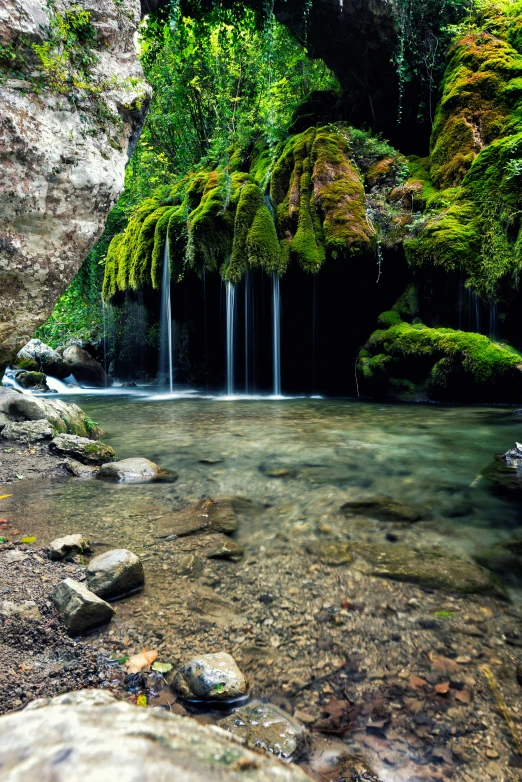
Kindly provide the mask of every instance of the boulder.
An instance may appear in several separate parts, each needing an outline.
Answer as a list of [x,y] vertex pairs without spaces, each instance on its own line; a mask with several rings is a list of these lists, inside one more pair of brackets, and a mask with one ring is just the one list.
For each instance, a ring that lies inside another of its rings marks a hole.
[[4,423],[10,421],[16,422],[41,420],[45,418],[54,428],[58,432],[63,433],[67,432],[91,438],[97,438],[102,434],[100,429],[91,421],[77,405],[58,399],[43,399],[8,388],[0,387],[0,417]]
[[36,391],[48,392],[50,390],[46,380],[46,376],[44,373],[35,371],[23,371],[16,374],[16,381],[23,389],[32,389]]
[[43,373],[61,379],[63,379],[71,374],[70,369],[67,363],[54,349],[37,339],[31,339],[18,353],[14,361],[14,366],[32,372]]
[[256,750],[262,750],[285,760],[289,760],[304,746],[304,726],[276,706],[258,701],[254,701],[236,710],[230,715],[219,721],[218,725],[243,741],[247,747]]
[[61,619],[70,635],[75,636],[87,633],[109,623],[115,612],[111,606],[89,590],[86,586],[68,577],[57,585],[50,596],[57,609]]
[[60,434],[53,439],[50,444],[50,449],[57,453],[73,457],[80,462],[87,464],[102,464],[115,457],[114,451],[110,446],[98,441],[93,441],[87,438],[69,434]]
[[5,778],[65,782],[84,779],[103,781],[134,782],[138,777],[141,782],[242,782],[310,782],[310,777],[298,767],[285,764],[275,758],[255,753],[242,745],[227,732],[215,726],[202,725],[192,719],[171,714],[159,709],[145,709],[115,698],[103,690],[84,690],[32,702],[25,710],[0,717],[0,767]]
[[73,534],[53,540],[48,547],[48,555],[49,559],[57,561],[62,560],[69,556],[79,554],[85,554],[91,551],[89,542],[82,534]]
[[197,656],[181,666],[176,673],[172,686],[174,691],[183,698],[187,700],[206,701],[229,701],[241,698],[247,695],[249,687],[247,678],[240,670],[232,655],[222,652],[211,654],[205,654]]
[[68,364],[73,375],[78,382],[84,385],[103,388],[112,386],[112,380],[98,361],[91,356],[86,350],[77,345],[70,345],[63,350],[63,358]]
[[97,477],[104,479],[125,483],[145,483],[150,481],[166,479],[168,475],[173,481],[177,477],[177,473],[172,472],[168,474],[157,465],[145,458],[130,458],[102,465]]
[[89,563],[86,570],[87,582],[89,589],[103,599],[114,599],[136,591],[142,588],[144,584],[144,570],[140,559],[131,551],[124,549],[116,549],[101,554],[93,558]]
[[380,521],[398,521],[415,522],[421,519],[419,512],[407,504],[388,496],[375,496],[347,502],[341,506],[341,512],[346,516],[368,516],[376,519]]
[[45,440],[51,440],[54,436],[55,432],[52,426],[46,418],[34,421],[18,422],[10,422],[3,427],[0,436],[4,439],[27,443]]

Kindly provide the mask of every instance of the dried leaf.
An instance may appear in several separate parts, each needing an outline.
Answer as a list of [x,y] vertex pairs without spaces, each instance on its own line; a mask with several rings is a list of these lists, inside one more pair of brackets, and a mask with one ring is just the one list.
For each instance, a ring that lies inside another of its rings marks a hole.
[[129,658],[127,662],[127,668],[130,673],[137,673],[146,668],[150,667],[156,659],[158,654],[156,650],[143,650],[142,652]]
[[470,690],[463,689],[465,690],[455,692],[455,699],[467,705],[471,703],[472,694]]
[[446,694],[449,692],[450,686],[450,682],[448,681],[435,685],[435,691],[439,694]]
[[5,495],[0,495],[0,500],[8,498],[14,496],[11,494],[3,494]]
[[426,680],[423,679],[415,675],[411,675],[409,680],[409,684],[411,687],[418,688],[426,686],[427,684]]

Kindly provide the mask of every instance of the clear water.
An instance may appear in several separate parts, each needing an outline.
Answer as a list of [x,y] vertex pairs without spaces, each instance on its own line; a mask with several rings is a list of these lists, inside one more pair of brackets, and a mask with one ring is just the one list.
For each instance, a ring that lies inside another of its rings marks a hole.
[[[252,551],[284,532],[310,539],[322,523],[328,523],[335,534],[341,505],[348,500],[384,494],[416,507],[425,521],[401,529],[402,540],[417,545],[441,545],[460,555],[472,554],[475,548],[507,538],[520,521],[520,508],[494,495],[480,473],[494,458],[520,439],[520,422],[510,409],[368,404],[348,401],[309,399],[262,400],[203,398],[105,396],[82,395],[76,402],[108,432],[104,440],[114,447],[119,459],[140,455],[180,474],[177,483],[119,487],[97,481],[58,479],[15,484],[9,505],[27,534],[35,534],[43,544],[58,534],[77,530],[115,545],[140,546],[143,518],[186,505],[204,496],[241,495],[264,505],[264,512],[240,527],[239,538]],[[369,522],[351,535],[382,540],[390,525]]]

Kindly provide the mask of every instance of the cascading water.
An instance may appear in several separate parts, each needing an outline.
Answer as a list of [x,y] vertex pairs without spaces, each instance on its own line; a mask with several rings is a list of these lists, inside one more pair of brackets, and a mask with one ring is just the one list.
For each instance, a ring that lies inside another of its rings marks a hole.
[[173,381],[174,370],[173,365],[172,311],[171,298],[170,262],[168,245],[168,241],[165,242],[162,279],[161,298],[160,327],[160,363],[159,372],[162,383],[165,378],[168,378],[170,393],[173,393],[174,386]]
[[272,337],[273,335],[273,396],[281,396],[281,369],[280,346],[280,279],[277,274],[273,274],[272,279],[272,306],[273,328]]
[[[252,284],[250,273],[251,272],[247,271],[244,280],[244,339],[245,349],[244,353],[245,359],[245,393],[248,394],[255,388],[255,352],[254,329],[254,312],[252,290],[251,288]],[[253,371],[250,369],[253,365]]]
[[231,397],[234,393],[234,373],[235,335],[235,286],[230,282],[226,282],[226,328],[227,372],[227,394]]

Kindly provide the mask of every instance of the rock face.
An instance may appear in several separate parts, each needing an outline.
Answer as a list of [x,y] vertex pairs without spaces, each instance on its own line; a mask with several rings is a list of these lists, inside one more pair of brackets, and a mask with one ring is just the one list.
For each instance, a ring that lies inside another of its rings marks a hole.
[[[99,478],[125,483],[128,482],[135,483],[146,482],[156,480],[166,476],[166,472],[154,463],[144,458],[131,458],[102,465],[98,474]],[[177,477],[174,472],[170,474],[172,478]]]
[[290,716],[274,705],[255,701],[242,707],[224,719],[219,721],[218,725],[244,741],[247,747],[256,750],[261,750],[286,760],[290,759],[302,747],[304,740],[304,727]]
[[67,578],[56,586],[51,595],[53,601],[68,632],[72,636],[81,635],[109,623],[114,613],[114,609],[107,603],[91,592],[82,584],[72,579]]
[[45,419],[23,422],[17,422],[9,423],[2,428],[1,437],[4,439],[28,443],[48,439],[50,440],[54,435],[54,430],[50,423]]
[[72,345],[64,349],[63,356],[71,371],[78,383],[94,387],[108,387],[112,385],[112,380],[105,372],[102,366],[88,352],[77,345]]
[[89,440],[88,438],[70,434],[60,434],[53,439],[50,445],[51,449],[58,453],[73,457],[81,462],[85,464],[102,464],[107,461],[114,458],[115,454],[112,448],[101,442]]
[[73,554],[84,554],[91,551],[89,542],[82,534],[74,534],[53,540],[49,545],[48,550],[48,555],[51,560],[62,560]]
[[86,570],[87,582],[90,590],[103,599],[113,599],[118,598],[142,588],[144,584],[144,571],[142,563],[136,555],[129,550],[119,549],[106,552],[92,559]]
[[[51,7],[41,0],[9,0],[0,8],[0,43],[20,55],[25,79],[2,78],[0,85],[0,293],[0,370],[4,367],[33,335],[36,327],[47,319],[56,300],[70,282],[102,231],[108,214],[123,188],[124,169],[134,142],[141,129],[150,96],[150,89],[144,81],[133,40],[140,18],[140,0],[92,0],[84,7],[87,14],[82,23],[91,42],[84,53],[90,64],[82,76],[89,88],[71,86],[74,79],[81,85],[82,73],[74,73],[74,62],[67,58],[65,84],[57,82],[38,58],[30,44],[51,44],[51,58],[59,49],[53,49],[52,37],[60,23],[73,24],[80,9],[72,0],[60,0]],[[67,100],[61,91],[66,91],[71,100]]]
[[199,655],[181,666],[178,670],[172,684],[174,690],[182,697],[188,700],[219,701],[226,701],[238,698],[247,694],[249,686],[245,675],[241,672],[232,656],[223,652],[212,654]]
[[275,759],[252,752],[233,740],[229,733],[218,728],[200,725],[193,720],[169,714],[161,710],[139,708],[123,701],[117,701],[106,692],[98,690],[84,690],[34,702],[23,711],[0,718],[0,767],[7,778],[52,779],[56,782],[68,782],[73,779],[118,780],[122,782],[134,782],[137,773],[141,782],[166,782],[171,779],[186,782],[241,782],[247,778],[249,782],[310,782],[310,778],[297,767],[286,765]]
[[63,379],[71,373],[67,362],[54,350],[49,346],[45,344],[38,339],[31,339],[18,353],[14,361],[14,365],[19,368],[27,370],[31,372],[39,372],[56,377],[56,378]]

